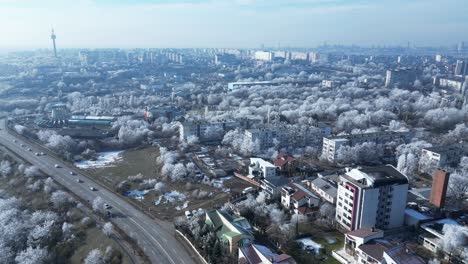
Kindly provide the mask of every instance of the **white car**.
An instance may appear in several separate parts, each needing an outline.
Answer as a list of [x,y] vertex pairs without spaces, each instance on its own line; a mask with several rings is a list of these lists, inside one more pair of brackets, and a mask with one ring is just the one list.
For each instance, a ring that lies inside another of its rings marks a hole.
[[113,207],[111,206],[110,205],[106,203],[105,205],[104,203],[104,208],[106,209],[110,209]]
[[96,191],[98,190],[94,187],[90,187],[90,190],[92,191]]
[[70,171],[70,175],[76,175],[76,173],[72,171]]
[[39,155],[41,154],[36,152],[35,155],[37,156],[41,156]]
[[32,151],[32,149],[30,148],[28,148],[28,151]]
[[22,147],[25,147],[25,145],[23,144],[19,145]]
[[44,152],[40,152],[40,154],[41,156],[46,155]]
[[79,183],[83,182],[80,180],[82,179],[80,179],[75,180]]
[[16,139],[13,140],[16,144],[17,140]]
[[55,164],[54,167],[57,168],[61,168],[61,166],[57,164]]

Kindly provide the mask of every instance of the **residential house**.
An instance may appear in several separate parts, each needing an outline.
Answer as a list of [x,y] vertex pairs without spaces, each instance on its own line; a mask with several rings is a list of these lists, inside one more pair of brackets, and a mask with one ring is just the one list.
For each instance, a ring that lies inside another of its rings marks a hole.
[[249,173],[249,177],[252,178],[260,178],[258,179],[267,178],[271,178],[276,177],[276,167],[272,164],[271,163],[260,158],[250,158]]
[[312,208],[319,206],[320,202],[320,198],[313,193],[304,186],[298,183],[290,183],[283,187],[281,191],[281,202],[284,207],[290,210],[295,214],[300,214],[310,216],[314,211]]
[[296,264],[295,260],[291,256],[284,254],[277,254],[273,252],[268,248],[264,246],[256,244],[250,244],[250,245],[239,248],[238,261],[239,264]]
[[313,192],[317,194],[324,200],[332,204],[336,204],[337,192],[337,183],[330,180],[326,178],[317,178],[309,182],[309,185]]
[[251,231],[251,227],[249,223],[245,218],[241,217],[236,218],[222,211],[217,210],[214,210],[206,212],[206,218],[205,223],[215,232],[217,237],[223,244],[228,250],[231,254],[237,250],[239,246],[243,246],[248,245],[253,241],[253,237]]
[[424,261],[404,244],[394,244],[389,241],[384,239],[384,234],[383,230],[372,228],[362,228],[351,231],[345,234],[345,240],[343,248],[332,252],[332,256],[341,263],[346,264],[395,264],[424,264]]

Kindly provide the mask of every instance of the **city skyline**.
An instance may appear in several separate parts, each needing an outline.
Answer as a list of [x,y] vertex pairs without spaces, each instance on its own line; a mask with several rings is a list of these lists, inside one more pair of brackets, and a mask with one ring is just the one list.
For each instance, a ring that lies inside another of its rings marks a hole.
[[117,3],[106,0],[77,2],[50,0],[39,3],[32,1],[23,1],[19,3],[9,0],[1,0],[0,5],[0,23],[10,26],[0,28],[0,34],[7,37],[0,44],[0,49],[50,48],[50,31],[53,27],[57,33],[57,44],[59,48],[96,48],[113,47],[117,48],[212,47],[227,47],[250,48],[263,45],[273,47],[313,47],[323,43],[351,45],[400,45],[405,46],[407,42],[417,46],[451,46],[464,40],[461,32],[468,31],[468,19],[464,16],[468,8],[460,0],[438,1],[385,1],[374,2],[365,0],[344,1],[312,0],[274,1],[257,0],[215,1],[178,0],[174,1],[157,0],[121,1]]

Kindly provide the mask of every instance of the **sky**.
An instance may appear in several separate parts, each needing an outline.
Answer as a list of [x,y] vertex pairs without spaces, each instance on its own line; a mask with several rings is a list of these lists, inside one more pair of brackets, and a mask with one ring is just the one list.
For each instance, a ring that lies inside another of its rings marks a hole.
[[0,49],[51,48],[50,33],[52,27],[56,30],[58,48],[189,48],[193,47],[244,48],[258,48],[262,45],[269,47],[314,47],[323,43],[350,45],[405,45],[409,42],[417,46],[444,46],[453,45],[468,38],[468,2],[464,0],[120,0],[0,0]]

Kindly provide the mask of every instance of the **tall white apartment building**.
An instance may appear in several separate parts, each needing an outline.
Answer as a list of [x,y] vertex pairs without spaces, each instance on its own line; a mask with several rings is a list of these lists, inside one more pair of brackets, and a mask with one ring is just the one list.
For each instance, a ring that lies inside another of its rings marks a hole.
[[391,142],[402,143],[406,143],[410,142],[411,138],[411,132],[403,132],[385,131],[383,132],[366,133],[360,134],[346,135],[330,137],[323,137],[322,154],[327,160],[331,162],[335,162],[337,157],[337,153],[340,147],[345,146],[353,146],[367,142],[371,142],[375,143],[379,145],[386,144]]
[[274,57],[274,54],[272,52],[264,51],[256,51],[254,55],[254,58],[257,60],[268,61],[272,61]]
[[407,177],[401,173],[391,165],[376,167],[352,169],[340,176],[337,195],[336,220],[341,226],[350,231],[366,227],[369,228],[375,227],[383,230],[395,228],[402,226],[404,221],[404,212],[406,205],[408,188],[409,186]]

